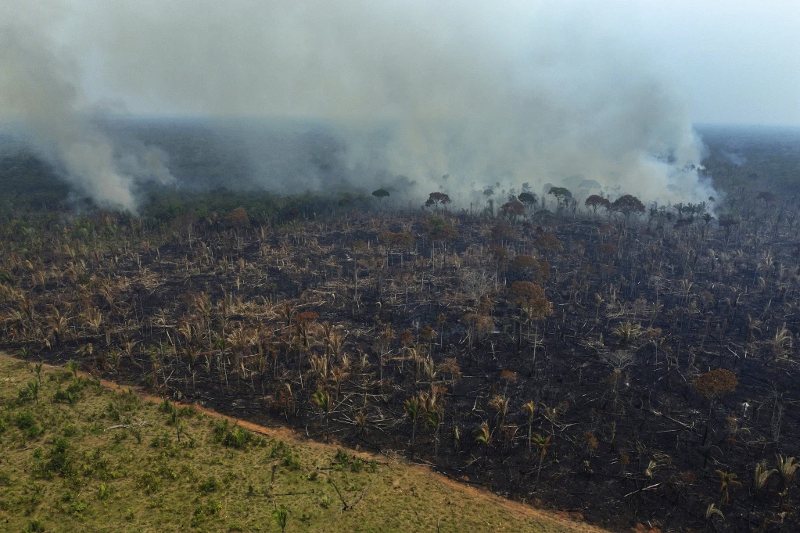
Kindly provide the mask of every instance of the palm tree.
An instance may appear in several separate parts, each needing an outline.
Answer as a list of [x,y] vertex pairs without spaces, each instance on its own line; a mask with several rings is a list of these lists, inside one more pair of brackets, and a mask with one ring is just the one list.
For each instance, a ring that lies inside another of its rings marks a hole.
[[57,307],[51,305],[51,312],[47,319],[47,321],[49,332],[49,337],[53,339],[52,344],[53,347],[58,347],[61,343],[65,334],[68,330],[69,326],[69,317],[61,313]]
[[625,321],[617,326],[613,331],[614,335],[618,337],[622,346],[626,346],[637,339],[642,336],[643,332],[641,325],[635,322]]
[[423,407],[422,403],[418,395],[414,395],[406,400],[403,405],[407,417],[411,420],[412,424],[411,446],[412,454],[414,449],[416,435],[417,423],[422,411]]
[[503,426],[508,412],[509,406],[509,399],[505,396],[498,394],[492,397],[489,401],[489,406],[496,411],[497,421],[497,426],[498,428]]
[[425,400],[424,407],[426,424],[433,430],[434,438],[434,455],[438,457],[439,439],[439,431],[442,424],[444,412],[443,411],[443,406],[439,403],[437,395],[433,393],[424,396]]
[[331,355],[338,356],[342,349],[345,336],[340,332],[338,327],[326,322],[322,324],[322,328],[324,340],[325,355]]
[[778,469],[767,469],[766,462],[762,461],[757,463],[754,470],[754,478],[753,476],[754,488],[756,493],[761,491],[765,488],[770,477],[774,474],[778,473]]
[[609,380],[612,390],[614,411],[616,414],[619,400],[619,382],[623,375],[623,371],[633,362],[633,354],[625,350],[617,350],[603,355],[603,360],[612,370]]
[[475,441],[479,444],[485,447],[485,449],[488,453],[488,449],[491,445],[492,441],[492,434],[488,422],[483,421],[478,429],[475,434]]
[[302,342],[302,346],[304,350],[308,350],[310,347],[310,333],[315,320],[319,317],[318,313],[311,311],[305,311],[296,315],[296,327],[298,335]]
[[331,408],[332,407],[330,394],[326,390],[319,388],[312,394],[311,401],[322,411],[324,419],[324,432],[325,440],[328,441],[328,430],[329,416]]
[[457,425],[453,425],[452,430],[453,444],[456,452],[460,451],[461,433],[461,428]]
[[793,480],[797,470],[800,468],[800,464],[796,461],[795,457],[788,457],[784,458],[782,455],[778,455],[777,458],[778,472],[781,476],[786,490]]
[[[539,321],[551,315],[553,307],[551,302],[547,300],[544,290],[541,286],[535,283],[526,281],[514,281],[511,286],[512,302],[518,306],[523,312],[525,318],[524,322],[529,326],[531,322],[536,321],[536,329],[533,347],[533,356],[532,365],[535,366],[536,354],[536,350],[538,343],[538,321]],[[521,349],[521,341],[522,333],[521,326],[517,340],[517,350]]]
[[775,359],[786,359],[791,354],[792,348],[792,334],[786,327],[785,322],[781,327],[777,328],[776,333],[771,343],[773,352]]
[[741,482],[736,478],[738,478],[737,474],[721,470],[715,470],[720,479],[721,504],[729,503],[730,499],[730,489],[736,486],[741,486]]
[[82,315],[85,323],[89,328],[92,333],[98,333],[103,323],[103,314],[98,308],[94,307],[90,307],[84,311]]
[[800,468],[800,463],[797,462],[794,457],[789,457],[785,458],[781,455],[777,455],[777,460],[778,472],[782,479],[783,485],[783,489],[780,493],[782,502],[788,495],[790,485],[794,478],[797,470]]
[[532,424],[536,408],[536,404],[532,399],[524,404],[522,408],[523,412],[527,414],[527,446],[530,453],[531,450],[532,428]]
[[706,521],[710,523],[713,521],[714,516],[719,516],[724,522],[725,518],[724,515],[721,511],[716,505],[716,504],[712,502],[708,505],[705,514]]
[[550,435],[546,436],[546,437],[537,433],[532,436],[532,441],[537,447],[539,451],[538,458],[538,463],[536,481],[537,485],[539,481],[544,459],[547,454],[548,450],[552,443],[552,436]]

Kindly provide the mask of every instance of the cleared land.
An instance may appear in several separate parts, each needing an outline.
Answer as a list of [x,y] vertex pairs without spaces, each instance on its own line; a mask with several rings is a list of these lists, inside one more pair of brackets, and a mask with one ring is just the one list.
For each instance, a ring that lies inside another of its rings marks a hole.
[[3,531],[182,531],[186,529],[216,531],[281,531],[281,517],[286,517],[285,531],[596,531],[592,529],[451,481],[422,467],[320,443],[301,441],[289,431],[246,424],[240,426],[226,417],[163,401],[133,391],[110,390],[108,385],[69,368],[39,367],[0,354],[0,522]]

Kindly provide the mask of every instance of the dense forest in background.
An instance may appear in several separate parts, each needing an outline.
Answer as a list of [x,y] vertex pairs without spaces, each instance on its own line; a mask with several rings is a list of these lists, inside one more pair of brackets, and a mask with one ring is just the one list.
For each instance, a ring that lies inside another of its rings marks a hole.
[[[335,155],[342,148],[326,133],[306,133],[297,141],[312,147],[309,152],[317,170],[331,173],[337,185],[325,195],[313,193],[286,195],[261,189],[252,174],[259,171],[246,163],[248,151],[229,140],[219,140],[221,133],[201,124],[188,123],[173,127],[135,122],[124,127],[116,126],[126,135],[149,141],[169,152],[179,183],[178,187],[148,186],[140,192],[143,216],[164,219],[190,211],[201,217],[215,211],[225,212],[240,206],[245,207],[255,222],[328,213],[337,206],[366,208],[371,205],[370,192],[348,184],[341,176],[346,172]],[[786,128],[702,126],[698,130],[707,148],[705,172],[723,192],[740,189],[756,192],[767,189],[777,194],[797,194],[797,177],[800,172],[800,130]],[[12,214],[22,209],[79,211],[93,208],[90,201],[73,194],[66,182],[58,178],[58,172],[30,151],[19,141],[7,135],[0,136],[0,213]],[[403,191],[392,192],[404,207],[410,204],[402,199]],[[185,136],[201,144],[187,146]],[[277,142],[271,136],[265,142]],[[494,185],[488,177],[485,185]]]

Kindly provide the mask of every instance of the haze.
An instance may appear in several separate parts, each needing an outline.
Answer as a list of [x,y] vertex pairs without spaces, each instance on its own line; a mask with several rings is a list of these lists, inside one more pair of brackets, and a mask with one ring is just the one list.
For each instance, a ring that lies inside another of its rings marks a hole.
[[[709,123],[800,125],[800,2],[789,0],[707,0],[559,1],[463,2],[439,2],[436,9],[427,2],[380,2],[381,24],[416,18],[415,32],[431,32],[429,36],[420,36],[423,42],[435,41],[444,46],[458,28],[494,35],[495,44],[514,54],[526,40],[535,40],[542,31],[563,31],[575,38],[587,31],[585,38],[616,42],[620,48],[634,50],[653,68],[664,68],[663,82],[669,83],[688,103],[692,122]],[[72,0],[67,18],[73,24],[62,39],[83,53],[84,85],[95,101],[115,102],[138,114],[207,113],[206,103],[184,89],[194,81],[201,83],[194,89],[209,93],[225,91],[220,86],[252,81],[246,70],[267,60],[239,54],[241,43],[220,42],[220,38],[239,35],[243,42],[262,32],[269,9],[261,2],[240,1],[228,2],[106,2]],[[338,32],[369,33],[370,29],[358,28],[353,12],[374,10],[367,3],[345,2],[332,9],[320,9],[319,2],[299,2],[308,8],[281,6],[280,11],[290,11],[310,24],[329,25],[327,39],[342,37]],[[264,111],[259,102],[247,99],[229,104],[223,111],[250,113]],[[145,68],[145,81],[155,74],[162,82],[143,88],[129,85],[132,77],[140,80],[143,73],[135,68]],[[115,47],[125,39],[139,41],[132,58]],[[202,72],[193,68],[208,61],[220,63],[211,71]],[[285,34],[287,46],[303,48],[303,43]],[[401,33],[408,28],[397,27],[392,31]],[[313,93],[316,89],[308,87],[299,90]],[[372,26],[367,15],[362,22]],[[177,71],[169,67],[183,64]],[[260,42],[272,41],[267,35]],[[545,28],[555,22],[556,28]]]
[[[369,188],[388,184],[398,176],[410,176],[419,193],[442,187],[463,203],[495,181],[506,186],[564,184],[584,192],[633,193],[652,201],[699,201],[717,193],[696,171],[704,150],[692,127],[696,122],[800,125],[799,7],[793,2],[572,2],[463,2],[384,1],[380,2],[172,1],[56,1],[31,3],[5,0],[0,11],[3,45],[0,55],[0,115],[26,126],[32,143],[81,191],[102,204],[135,210],[137,184],[150,179],[169,184],[168,156],[152,146],[118,147],[86,114],[124,113],[151,116],[276,117],[309,119],[335,125],[353,181]],[[322,179],[291,179],[265,170],[259,178],[267,189],[322,189]],[[274,169],[270,154],[252,154],[266,160],[256,168]]]

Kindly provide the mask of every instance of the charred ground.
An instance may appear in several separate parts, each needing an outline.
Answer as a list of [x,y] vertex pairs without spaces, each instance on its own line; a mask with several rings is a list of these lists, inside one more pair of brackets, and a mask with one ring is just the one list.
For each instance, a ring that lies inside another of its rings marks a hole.
[[710,155],[707,166],[725,200],[700,205],[656,206],[630,216],[561,201],[553,195],[492,212],[461,213],[438,201],[426,210],[382,211],[378,199],[355,195],[331,198],[196,193],[193,198],[158,196],[137,218],[96,211],[78,217],[65,211],[6,210],[0,229],[4,250],[0,263],[0,328],[3,348],[53,361],[74,360],[115,380],[141,383],[174,396],[200,401],[235,415],[305,429],[311,436],[384,450],[398,450],[455,476],[517,499],[584,514],[588,520],[617,529],[642,526],[665,529],[797,529],[798,488],[789,457],[800,457],[796,334],[800,330],[799,209],[795,199],[798,152],[769,150],[769,143],[734,144],[709,132]]

